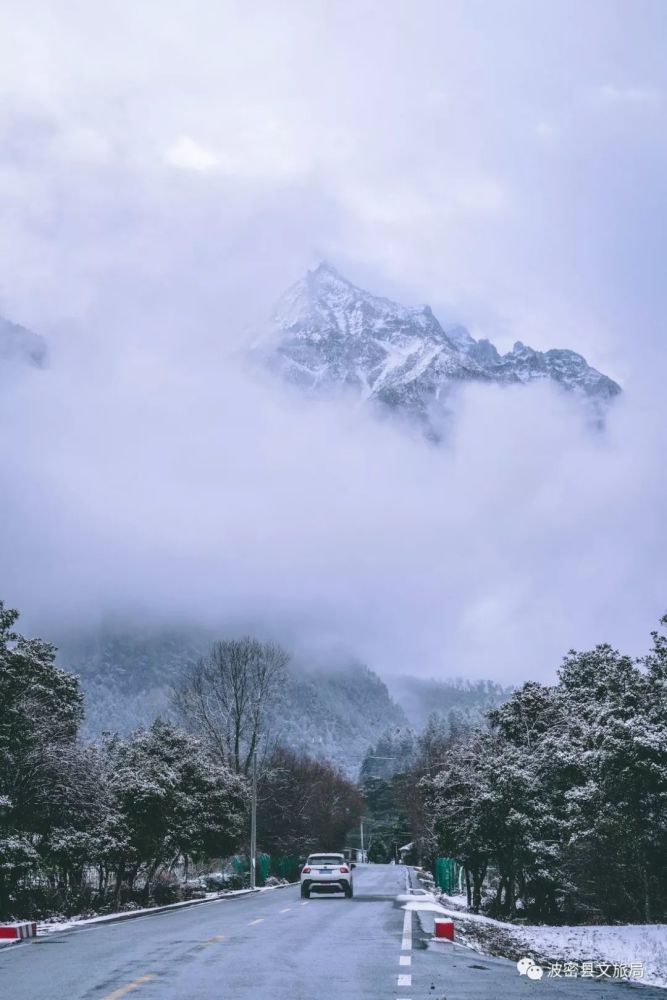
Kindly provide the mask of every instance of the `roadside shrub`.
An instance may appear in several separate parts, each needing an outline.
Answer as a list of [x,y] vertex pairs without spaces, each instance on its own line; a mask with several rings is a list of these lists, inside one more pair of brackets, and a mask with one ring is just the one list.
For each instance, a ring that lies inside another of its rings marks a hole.
[[249,874],[232,873],[228,878],[224,888],[228,890],[237,890],[249,887],[250,882],[250,878]]
[[172,873],[166,870],[158,873],[155,877],[152,884],[150,896],[152,900],[156,905],[160,906],[182,901],[183,897],[183,891],[181,885]]
[[230,871],[228,872],[216,872],[207,874],[201,877],[207,892],[218,892],[226,890],[235,890],[247,887],[249,884],[249,877],[248,873],[242,874]]
[[182,887],[182,896],[184,900],[193,900],[206,898],[207,893],[204,889],[190,885],[186,885]]

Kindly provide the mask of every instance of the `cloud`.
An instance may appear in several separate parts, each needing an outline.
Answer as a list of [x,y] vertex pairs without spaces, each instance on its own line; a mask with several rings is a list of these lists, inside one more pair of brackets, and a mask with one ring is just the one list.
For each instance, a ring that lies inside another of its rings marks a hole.
[[546,146],[551,146],[556,142],[559,134],[559,130],[558,126],[555,122],[548,120],[543,120],[538,122],[535,128],[535,133],[539,140]]
[[165,153],[165,160],[171,165],[181,169],[205,173],[220,166],[220,160],[215,154],[188,136],[182,136],[179,140],[167,149]]
[[[667,197],[666,134],[654,125],[667,85],[664,57],[665,5],[645,0],[641,12],[603,0],[546,6],[517,0],[514,17],[494,4],[425,2],[418,17],[401,2],[324,5],[259,3],[252,18],[238,3],[175,0],[116,3],[102,30],[95,7],[29,0],[0,14],[0,312],[48,336],[53,367],[1,393],[3,591],[30,616],[91,615],[119,605],[257,620],[309,643],[343,640],[379,668],[521,676],[549,671],[565,648],[607,638],[638,651],[665,604],[663,340],[667,235],[658,210]],[[460,321],[505,347],[518,338],[539,348],[571,347],[626,383],[605,437],[589,438],[562,399],[545,392],[465,392],[451,447],[437,452],[341,403],[311,406],[243,373],[237,356],[284,288],[323,256],[361,285],[408,303],[429,302],[442,321]]]
[[658,107],[663,102],[663,94],[661,90],[655,87],[645,86],[620,86],[613,84],[605,84],[597,87],[593,92],[593,98],[598,103],[611,106],[646,108]]
[[[459,401],[453,441],[438,450],[391,422],[379,422],[346,399],[313,402],[245,368],[228,353],[203,368],[193,344],[187,357],[163,335],[138,341],[136,328],[111,354],[103,345],[87,358],[72,348],[54,359],[55,365],[5,389],[0,407],[3,459],[5,597],[28,612],[28,622],[57,631],[66,623],[93,622],[106,613],[142,620],[203,621],[229,631],[251,628],[303,651],[344,649],[384,672],[502,677],[550,677],[566,649],[608,639],[639,653],[664,604],[666,548],[656,533],[667,498],[663,473],[642,457],[667,447],[664,428],[638,407],[621,401],[605,438],[588,433],[572,400],[541,386],[508,390],[470,387]],[[10,413],[24,414],[10,425]]]

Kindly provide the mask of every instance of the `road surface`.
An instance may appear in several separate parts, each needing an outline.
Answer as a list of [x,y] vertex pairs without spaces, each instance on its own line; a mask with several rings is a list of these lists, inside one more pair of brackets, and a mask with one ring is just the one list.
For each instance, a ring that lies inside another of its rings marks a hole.
[[368,865],[355,869],[355,899],[313,893],[309,901],[300,900],[298,888],[293,886],[129,920],[58,933],[0,950],[0,997],[9,1000],[276,1000],[523,1000],[530,995],[561,1000],[666,1000],[663,991],[620,984],[603,985],[581,980],[532,982],[518,975],[514,962],[481,957],[461,946],[427,947],[414,914],[406,914],[394,900],[405,888],[406,870],[399,866]]

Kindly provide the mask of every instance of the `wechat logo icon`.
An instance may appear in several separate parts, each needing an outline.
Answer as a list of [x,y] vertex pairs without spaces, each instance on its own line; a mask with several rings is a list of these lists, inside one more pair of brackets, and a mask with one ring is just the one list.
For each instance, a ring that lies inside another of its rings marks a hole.
[[517,962],[517,969],[520,975],[525,975],[532,980],[540,980],[543,976],[543,970],[539,965],[535,964],[533,960],[527,957],[524,957]]

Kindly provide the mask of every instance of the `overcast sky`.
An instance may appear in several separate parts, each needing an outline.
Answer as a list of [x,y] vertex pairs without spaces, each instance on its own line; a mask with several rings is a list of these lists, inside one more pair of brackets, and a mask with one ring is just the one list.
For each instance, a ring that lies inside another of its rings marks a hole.
[[[564,651],[606,640],[639,654],[667,604],[665,347],[667,227],[667,6],[661,0],[514,2],[174,2],[26,2],[0,11],[0,314],[42,333],[51,347],[48,371],[2,379],[2,593],[31,623],[93,618],[130,607],[140,614],[202,616],[232,627],[241,620],[310,649],[346,648],[379,670],[502,678],[551,677]],[[463,401],[453,442],[440,452],[339,402],[313,405],[243,371],[238,355],[283,289],[323,257],[364,288],[412,304],[428,301],[442,321],[459,321],[506,349],[518,338],[538,348],[571,347],[624,385],[604,435],[588,434],[573,407],[543,387],[520,392],[470,391]]]

